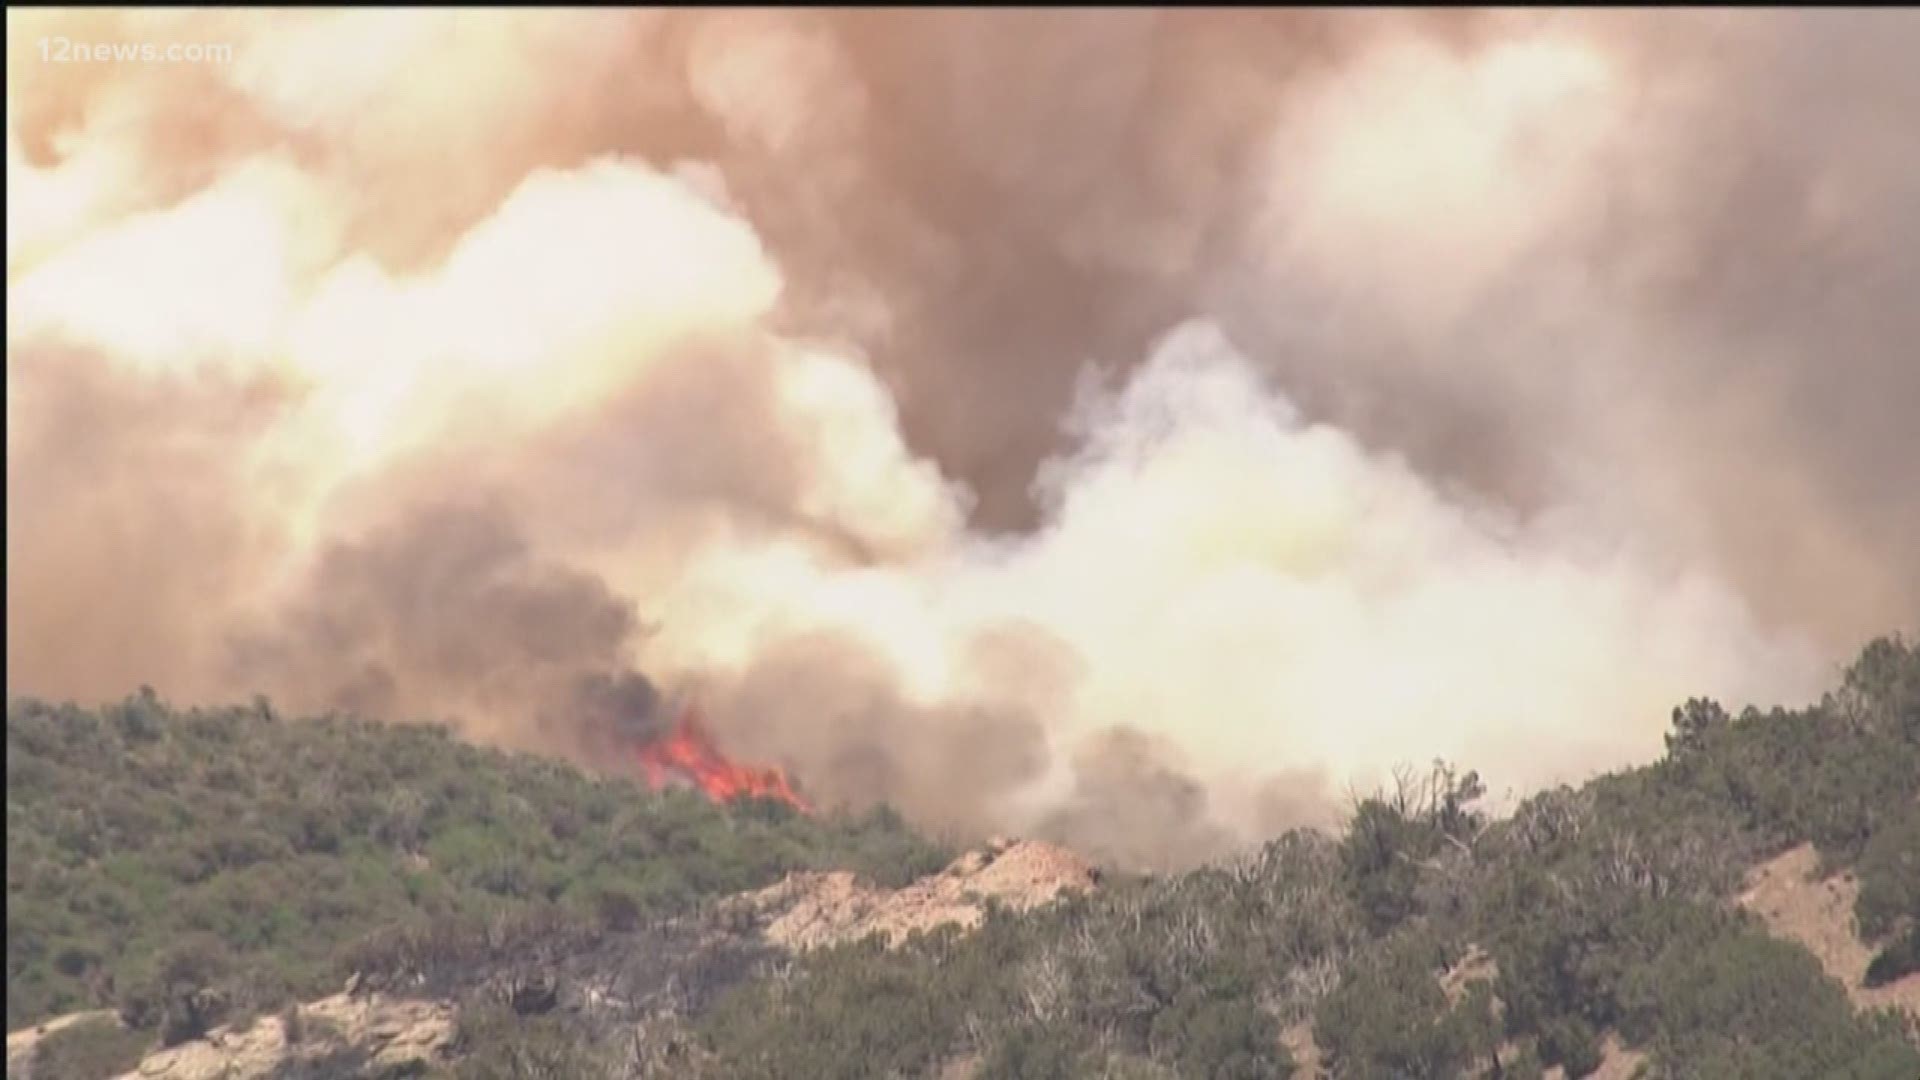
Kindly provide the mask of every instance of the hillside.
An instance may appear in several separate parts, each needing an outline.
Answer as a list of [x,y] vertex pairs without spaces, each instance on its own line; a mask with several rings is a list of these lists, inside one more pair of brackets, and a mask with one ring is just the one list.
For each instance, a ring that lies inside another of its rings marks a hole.
[[1532,797],[1503,820],[1479,811],[1480,777],[1441,764],[1359,804],[1343,836],[1291,833],[1230,864],[1161,877],[1093,873],[1038,845],[994,846],[957,859],[887,814],[817,820],[770,801],[725,807],[461,744],[432,728],[282,718],[266,706],[178,712],[148,693],[99,712],[18,700],[8,707],[8,1023],[16,1031],[80,1009],[117,1010],[9,1044],[9,1076],[108,1076],[146,1058],[146,1075],[182,1077],[245,1059],[245,1075],[317,1077],[429,1071],[457,1076],[1413,1077],[1584,1075],[1913,1080],[1920,1060],[1920,652],[1895,638],[1871,644],[1817,708],[1733,716],[1703,700],[1677,708],[1663,761]]
[[894,884],[943,865],[950,853],[922,839],[885,811],[857,820],[808,818],[772,801],[720,810],[690,791],[653,792],[628,780],[595,780],[556,762],[474,748],[433,727],[381,725],[338,718],[287,720],[267,706],[174,711],[149,692],[98,712],[25,700],[11,702],[7,718],[8,1030],[69,1010],[112,1005],[155,1016],[170,963],[233,971],[235,1002],[264,1004],[337,990],[334,953],[373,928],[399,920],[476,917],[546,901],[603,913],[619,922],[688,911],[704,898],[766,886],[795,868],[852,868]]

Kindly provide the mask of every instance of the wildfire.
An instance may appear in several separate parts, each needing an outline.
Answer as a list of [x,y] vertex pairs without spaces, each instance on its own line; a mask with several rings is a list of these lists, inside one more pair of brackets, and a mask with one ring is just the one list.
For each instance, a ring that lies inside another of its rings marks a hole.
[[650,786],[657,791],[677,777],[690,781],[712,800],[722,804],[749,797],[776,799],[804,813],[813,813],[812,808],[793,788],[783,771],[777,767],[761,768],[739,765],[729,760],[710,740],[692,709],[683,712],[672,733],[641,748],[640,756]]

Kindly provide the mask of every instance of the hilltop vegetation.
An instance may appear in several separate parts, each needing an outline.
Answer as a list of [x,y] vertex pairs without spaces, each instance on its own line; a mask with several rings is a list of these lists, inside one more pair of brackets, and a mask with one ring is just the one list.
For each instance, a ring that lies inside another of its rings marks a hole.
[[[788,869],[845,866],[894,885],[941,866],[948,855],[881,812],[858,820],[801,818],[773,803],[720,811],[689,795],[654,796],[626,782],[591,780],[561,765],[466,747],[434,729],[281,719],[265,707],[177,713],[147,694],[99,713],[16,701],[8,713],[8,1027],[77,1008],[113,1006],[146,1038],[181,1039],[224,1019],[337,989],[349,970],[379,987],[459,1002],[458,1076],[928,1076],[964,1063],[979,1077],[1285,1077],[1311,1052],[1338,1077],[1538,1076],[1556,1064],[1575,1077],[1593,1070],[1608,1038],[1644,1054],[1653,1077],[1911,1079],[1920,1073],[1920,1031],[1897,1014],[1861,1012],[1804,948],[1775,937],[1731,902],[1753,864],[1798,844],[1814,844],[1826,868],[1858,876],[1858,932],[1878,950],[1868,981],[1891,984],[1920,965],[1920,652],[1893,638],[1872,643],[1819,706],[1732,716],[1709,700],[1677,707],[1663,761],[1539,795],[1498,821],[1481,811],[1478,775],[1439,764],[1360,804],[1343,836],[1290,833],[1235,863],[1172,876],[1109,876],[1097,891],[1027,915],[993,911],[978,931],[920,933],[895,950],[871,939],[789,957],[733,933],[703,901],[769,883]],[[130,1053],[128,1034],[97,1024],[53,1046],[87,1076]],[[346,1059],[298,1075],[356,1075]]]
[[1844,1076],[1906,1080],[1920,1073],[1913,1028],[1893,1016],[1860,1016],[1804,949],[1772,938],[1726,902],[1749,865],[1787,846],[1811,840],[1832,868],[1851,867],[1863,882],[1856,914],[1863,934],[1885,943],[1879,979],[1914,970],[1912,929],[1920,920],[1914,829],[1920,825],[1920,653],[1893,639],[1869,646],[1836,692],[1815,709],[1729,716],[1711,701],[1676,708],[1665,761],[1530,799],[1508,820],[1490,821],[1473,807],[1483,791],[1477,777],[1440,766],[1360,805],[1343,839],[1288,835],[1237,866],[1121,884],[1038,916],[995,919],[974,936],[934,935],[895,953],[858,945],[806,958],[786,981],[745,983],[703,1019],[700,1032],[728,1076],[921,1074],[956,1056],[976,1054],[990,1077],[1089,1075],[1284,1077],[1293,1069],[1281,1030],[1305,1023],[1336,1076],[1449,1077],[1477,1070],[1529,1077],[1558,1064],[1577,1077],[1598,1066],[1603,1032],[1649,1050],[1658,1075],[1742,1078]]
[[[414,920],[473,918],[548,902],[602,913],[621,925],[689,910],[703,898],[764,886],[794,868],[849,867],[897,884],[942,864],[948,855],[883,811],[855,820],[805,818],[776,802],[721,809],[686,791],[654,794],[627,780],[594,780],[558,762],[473,748],[436,727],[380,724],[337,718],[286,720],[267,706],[175,711],[148,692],[99,712],[26,700],[10,702],[7,718],[7,1019],[9,1031],[58,1013],[94,1007],[120,1007],[135,1024],[178,1024],[180,1037],[227,1014],[336,990],[338,950],[384,924]],[[168,1008],[170,985],[217,984],[224,1006],[203,1017]]]

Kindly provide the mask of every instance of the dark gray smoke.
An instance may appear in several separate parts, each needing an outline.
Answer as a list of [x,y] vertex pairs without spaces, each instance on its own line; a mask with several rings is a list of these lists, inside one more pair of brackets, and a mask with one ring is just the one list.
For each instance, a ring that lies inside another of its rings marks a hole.
[[[926,826],[954,836],[975,838],[1003,824],[1020,789],[1043,776],[1049,762],[1046,721],[1026,703],[1045,698],[1053,672],[1001,668],[998,679],[959,701],[930,706],[909,700],[897,685],[897,677],[866,644],[845,635],[809,634],[777,642],[760,651],[752,667],[739,681],[710,688],[711,709],[717,723],[745,754],[787,765],[807,782],[809,795],[825,805],[857,809],[887,801]],[[1003,635],[998,647],[1020,646]],[[991,651],[997,644],[985,640],[980,647]]]
[[[1180,769],[1178,748],[1129,728],[1114,728],[1085,743],[1076,757],[1072,793],[1038,826],[1040,835],[1058,838],[1100,860],[1127,866],[1180,865],[1225,854],[1233,847],[1235,836],[1218,824],[1205,787]],[[1303,824],[1298,820],[1286,822],[1283,828]]]
[[265,631],[234,641],[235,682],[274,688],[294,709],[339,710],[396,720],[429,720],[463,725],[474,735],[530,749],[560,749],[584,761],[605,763],[595,752],[623,745],[629,751],[665,730],[656,689],[628,665],[640,627],[632,603],[614,594],[595,576],[542,560],[531,551],[514,520],[496,505],[447,503],[426,505],[366,539],[336,543],[324,552],[290,610],[272,613]]

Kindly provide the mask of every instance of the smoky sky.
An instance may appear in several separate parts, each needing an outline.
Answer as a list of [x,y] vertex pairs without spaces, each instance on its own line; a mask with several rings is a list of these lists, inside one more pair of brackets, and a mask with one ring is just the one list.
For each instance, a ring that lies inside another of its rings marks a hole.
[[[1666,696],[1808,694],[1865,637],[1910,627],[1920,607],[1920,407],[1919,17],[1907,12],[593,10],[574,12],[9,12],[9,690],[99,699],[147,682],[193,698],[269,691],[306,707],[453,721],[478,738],[592,761],[699,695],[729,750],[784,765],[828,805],[893,801],[931,829],[1050,831],[1125,861],[1170,862],[1325,815],[1333,790],[1445,752],[1519,789],[1655,752]],[[51,32],[82,40],[233,42],[230,65],[47,64],[33,42]]]

